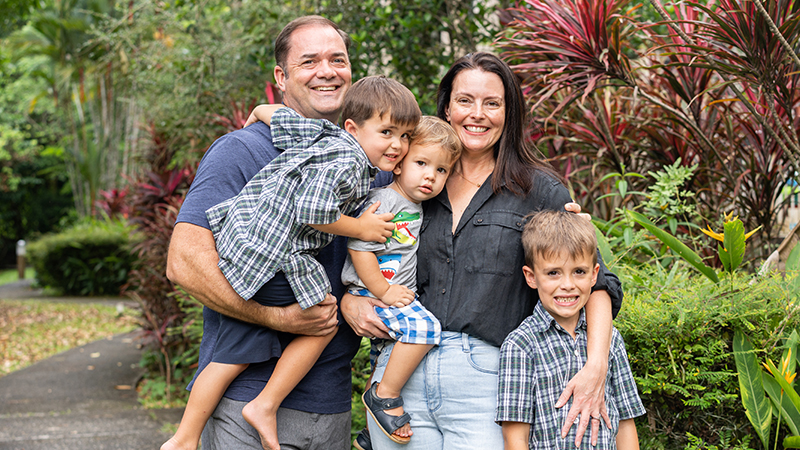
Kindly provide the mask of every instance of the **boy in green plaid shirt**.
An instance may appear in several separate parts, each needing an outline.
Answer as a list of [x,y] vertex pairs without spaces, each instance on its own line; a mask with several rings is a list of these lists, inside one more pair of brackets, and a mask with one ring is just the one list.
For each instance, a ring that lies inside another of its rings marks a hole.
[[[522,269],[529,286],[538,291],[540,300],[531,315],[504,340],[501,351],[496,421],[502,425],[506,450],[535,449],[639,449],[639,443],[633,418],[645,414],[629,364],[621,335],[613,328],[605,389],[606,413],[603,417],[606,426],[601,426],[601,418],[591,418],[592,433],[584,435],[582,441],[577,440],[575,426],[566,437],[561,435],[562,423],[569,408],[569,403],[557,411],[554,406],[569,380],[585,365],[587,356],[586,322],[583,308],[596,281],[599,268],[596,251],[597,243],[592,223],[570,212],[544,211],[532,216],[522,232],[526,263]],[[593,443],[590,436],[596,436]]]

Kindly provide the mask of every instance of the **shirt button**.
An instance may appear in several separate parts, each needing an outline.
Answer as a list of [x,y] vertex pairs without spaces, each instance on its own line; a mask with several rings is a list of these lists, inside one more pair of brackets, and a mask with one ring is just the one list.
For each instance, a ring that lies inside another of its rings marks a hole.
[[477,219],[477,223],[482,223],[483,221],[483,219]]
[[580,357],[580,352],[579,350],[575,350],[575,353],[574,353],[576,357]]
[[446,289],[442,289],[442,294],[445,294],[446,293]]
[[450,264],[448,263],[450,263],[450,259],[448,257],[446,260],[446,263]]

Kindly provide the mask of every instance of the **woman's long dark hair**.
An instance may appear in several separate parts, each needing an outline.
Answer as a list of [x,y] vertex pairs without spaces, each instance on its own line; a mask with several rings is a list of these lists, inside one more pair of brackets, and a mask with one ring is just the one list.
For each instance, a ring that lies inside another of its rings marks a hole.
[[539,171],[547,173],[564,184],[564,178],[555,171],[549,163],[538,156],[536,151],[527,144],[524,133],[527,109],[519,82],[507,64],[493,54],[482,52],[469,54],[457,60],[441,80],[437,96],[437,116],[446,121],[446,109],[450,102],[455,77],[463,70],[477,69],[498,75],[504,85],[505,117],[505,125],[500,137],[494,148],[496,164],[492,177],[492,190],[498,194],[503,186],[513,193],[520,196],[529,194],[533,184],[534,172]]

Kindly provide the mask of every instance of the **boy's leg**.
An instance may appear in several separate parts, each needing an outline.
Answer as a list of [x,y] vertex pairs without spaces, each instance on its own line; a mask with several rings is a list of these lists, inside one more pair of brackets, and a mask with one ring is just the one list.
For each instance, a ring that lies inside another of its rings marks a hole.
[[246,421],[258,431],[261,438],[263,447],[268,450],[280,450],[277,431],[277,411],[283,401],[314,365],[324,349],[333,338],[336,331],[325,336],[298,336],[286,347],[277,363],[273,373],[265,387],[258,396],[244,407],[242,414]]
[[198,375],[192,389],[179,427],[175,435],[162,445],[161,450],[197,449],[204,426],[230,384],[248,365],[244,364],[225,364],[212,362]]
[[[424,344],[413,344],[400,342],[396,342],[393,349],[386,367],[385,372],[381,381],[376,388],[376,394],[382,398],[393,398],[401,396],[401,391],[412,374],[433,346]],[[412,435],[410,425],[406,423],[393,434],[402,437],[408,437]],[[384,410],[387,414],[395,416],[401,416],[404,411],[402,407]]]

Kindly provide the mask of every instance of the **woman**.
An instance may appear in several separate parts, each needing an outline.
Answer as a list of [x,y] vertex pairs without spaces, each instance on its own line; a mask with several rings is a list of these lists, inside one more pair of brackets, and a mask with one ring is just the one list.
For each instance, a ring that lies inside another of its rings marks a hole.
[[[455,129],[465,148],[449,177],[444,192],[426,204],[419,249],[418,282],[420,301],[440,319],[443,331],[442,343],[430,352],[403,389],[404,408],[412,417],[412,439],[408,445],[396,445],[380,432],[371,433],[373,449],[499,449],[504,445],[500,427],[493,421],[496,403],[499,348],[505,336],[533,311],[537,298],[524,282],[522,268],[524,261],[520,235],[527,213],[543,209],[561,209],[572,200],[560,177],[528,148],[524,141],[525,103],[519,84],[507,64],[489,53],[475,53],[459,59],[447,73],[439,86],[437,114]],[[565,404],[571,394],[575,397],[563,434],[580,412],[579,435],[593,417],[592,428],[599,426],[600,412],[605,416],[602,394],[607,368],[613,303],[617,312],[622,295],[618,279],[602,266],[596,287],[586,308],[589,339],[589,361],[570,383],[558,403]],[[381,354],[372,380],[380,381],[388,358],[389,350]],[[370,430],[379,429],[371,422]]]

